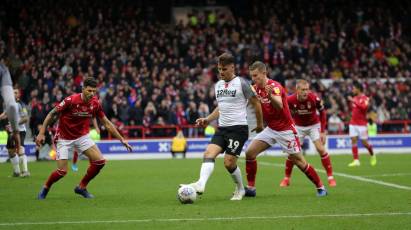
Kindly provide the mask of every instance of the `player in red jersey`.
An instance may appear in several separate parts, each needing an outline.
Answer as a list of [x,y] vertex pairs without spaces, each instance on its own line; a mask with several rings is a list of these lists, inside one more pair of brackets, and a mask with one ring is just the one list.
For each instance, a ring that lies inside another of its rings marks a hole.
[[[333,176],[332,167],[329,155],[326,151],[324,147],[326,136],[325,127],[326,129],[326,112],[324,108],[323,102],[317,95],[310,91],[309,84],[306,80],[298,80],[296,86],[297,92],[287,98],[288,103],[291,111],[292,116],[296,124],[296,127],[300,143],[303,143],[305,136],[308,136],[314,144],[317,151],[321,157],[322,164],[327,173],[329,185],[333,187],[336,186],[336,182]],[[293,165],[292,160],[288,157],[285,164],[285,178],[281,181],[280,186],[283,187],[289,186]],[[317,113],[318,110],[319,116]]]
[[301,148],[290,112],[285,91],[283,87],[277,82],[267,78],[267,70],[264,63],[257,61],[252,64],[249,68],[251,77],[255,84],[254,88],[262,106],[263,116],[264,120],[268,126],[252,140],[246,151],[246,168],[248,185],[246,188],[246,196],[256,196],[255,181],[257,167],[256,156],[278,142],[282,148],[284,152],[288,154],[293,163],[314,183],[317,189],[317,196],[326,196],[327,192],[322,182],[314,168],[307,163],[301,152]]
[[89,123],[91,118],[98,117],[102,123],[106,128],[114,137],[118,138],[128,151],[132,151],[131,147],[125,139],[120,134],[112,123],[108,119],[104,113],[96,95],[97,89],[97,81],[92,78],[86,78],[83,83],[82,93],[72,95],[66,98],[54,108],[49,113],[45,119],[36,139],[36,144],[39,145],[45,141],[45,132],[48,126],[55,120],[59,119],[56,135],[56,149],[57,169],[51,174],[38,195],[38,199],[45,199],[52,185],[67,174],[68,156],[75,149],[88,157],[90,161],[90,165],[85,176],[82,179],[78,186],[75,187],[74,192],[86,198],[93,198],[94,196],[88,192],[86,188],[88,184],[99,172],[105,166],[105,160],[99,149],[88,135],[89,131]]
[[349,126],[349,135],[351,139],[352,148],[352,152],[354,160],[347,166],[351,167],[360,166],[360,163],[358,153],[358,137],[360,138],[364,146],[368,151],[371,156],[370,160],[370,164],[375,167],[377,160],[372,147],[367,141],[368,137],[367,122],[367,114],[369,99],[366,95],[363,94],[363,86],[358,82],[354,82],[352,91],[355,96],[353,97],[349,96],[348,99],[351,104],[352,115]]

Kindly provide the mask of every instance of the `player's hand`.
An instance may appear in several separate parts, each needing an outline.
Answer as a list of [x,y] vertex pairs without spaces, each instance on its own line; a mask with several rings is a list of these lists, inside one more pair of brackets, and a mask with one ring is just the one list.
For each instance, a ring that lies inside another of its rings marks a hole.
[[46,135],[42,134],[39,133],[36,138],[36,142],[35,140],[37,146],[39,146],[39,147],[44,144],[45,140],[45,136]]
[[207,119],[205,118],[198,118],[196,121],[196,125],[203,128],[207,127],[207,126],[209,123]]
[[326,143],[326,132],[321,132],[320,135],[320,139],[323,145],[327,144]]
[[126,147],[129,152],[132,152],[132,149],[131,144],[130,146],[126,140],[121,140],[121,143]]
[[252,132],[256,131],[254,132],[259,133],[264,129],[263,126],[256,125],[258,126],[250,131]]

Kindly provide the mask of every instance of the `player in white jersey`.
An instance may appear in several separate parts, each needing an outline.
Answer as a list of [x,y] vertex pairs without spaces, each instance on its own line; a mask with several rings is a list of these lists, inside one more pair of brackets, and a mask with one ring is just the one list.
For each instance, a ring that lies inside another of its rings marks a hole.
[[[18,108],[18,113],[19,121],[17,129],[19,133],[20,137],[20,146],[18,150],[16,149],[16,145],[15,141],[13,137],[13,130],[10,122],[7,126],[6,130],[7,128],[8,136],[7,145],[6,145],[13,168],[13,172],[12,177],[26,177],[30,176],[28,169],[27,161],[27,157],[25,154],[24,141],[26,134],[26,128],[25,124],[28,120],[28,114],[27,109],[23,102],[20,99],[20,93],[19,89],[14,89],[14,93]],[[7,117],[5,112],[0,115],[0,119],[6,119]],[[20,163],[22,167],[22,170],[20,170]]]
[[204,192],[206,184],[214,169],[215,159],[220,153],[225,153],[224,160],[225,167],[231,175],[236,185],[234,193],[231,200],[241,200],[245,193],[240,168],[237,167],[237,157],[241,154],[242,148],[248,137],[247,112],[246,108],[248,101],[252,104],[256,111],[257,125],[253,131],[260,132],[263,128],[261,106],[250,85],[243,79],[235,75],[234,62],[234,58],[231,54],[225,53],[218,57],[218,69],[221,80],[216,83],[215,88],[215,94],[218,105],[211,114],[204,118],[199,118],[196,122],[198,126],[206,127],[212,121],[218,119],[219,124],[218,129],[204,153],[203,164],[202,162],[199,180],[191,184],[196,190],[199,195]]

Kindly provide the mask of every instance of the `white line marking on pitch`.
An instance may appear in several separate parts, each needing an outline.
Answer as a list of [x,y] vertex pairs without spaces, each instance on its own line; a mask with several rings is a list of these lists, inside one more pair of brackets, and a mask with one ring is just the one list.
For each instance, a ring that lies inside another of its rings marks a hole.
[[411,173],[390,173],[386,174],[382,174],[368,175],[363,175],[363,177],[390,177],[403,176],[407,176],[411,175]]
[[10,226],[33,225],[45,225],[68,224],[108,224],[119,223],[117,224],[126,223],[135,223],[158,222],[169,222],[204,221],[225,221],[248,220],[266,220],[289,219],[316,218],[340,218],[372,216],[407,216],[411,215],[411,212],[395,212],[391,213],[369,213],[337,214],[324,214],[302,215],[262,216],[240,217],[219,217],[201,218],[161,219],[140,219],[118,220],[101,220],[79,221],[66,221],[44,222],[28,222],[6,223],[0,223],[0,226]]
[[[411,191],[411,187],[382,181],[378,180],[371,179],[359,176],[356,176],[343,173],[333,172],[334,175],[348,178],[365,182],[377,184],[385,186],[390,187]],[[259,164],[269,166],[284,167],[284,165],[275,163],[263,162],[259,161]],[[322,173],[326,173],[327,172],[321,169],[317,169],[315,170]]]

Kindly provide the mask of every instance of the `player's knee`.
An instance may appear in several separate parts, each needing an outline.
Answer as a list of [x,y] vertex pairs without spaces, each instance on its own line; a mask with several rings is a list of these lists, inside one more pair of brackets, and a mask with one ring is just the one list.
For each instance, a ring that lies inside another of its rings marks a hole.
[[96,166],[99,166],[101,168],[105,166],[106,162],[106,161],[103,157],[103,159],[91,161],[91,165],[92,164]]
[[256,151],[255,151],[252,149],[250,149],[248,148],[245,153],[246,157],[246,160],[253,160],[255,159],[257,154]]
[[67,169],[61,168],[59,168],[56,170],[59,175],[64,176],[67,174]]
[[224,161],[224,165],[226,169],[230,171],[230,170],[234,170],[237,166],[236,164],[236,160],[232,158],[225,158]]

